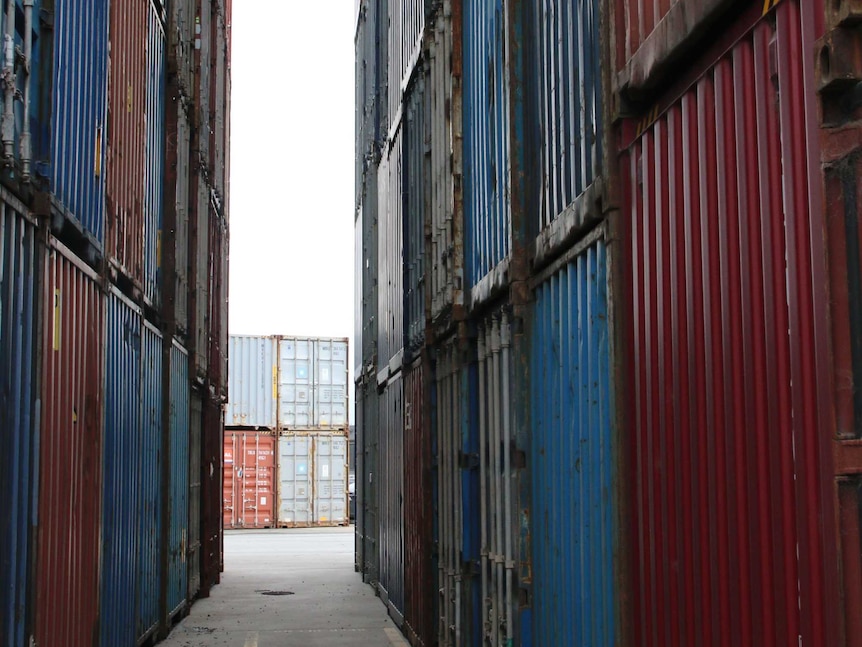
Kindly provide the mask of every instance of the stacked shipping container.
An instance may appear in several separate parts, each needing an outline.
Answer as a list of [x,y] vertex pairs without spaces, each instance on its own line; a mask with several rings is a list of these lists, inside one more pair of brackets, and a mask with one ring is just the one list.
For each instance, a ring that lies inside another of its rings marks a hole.
[[225,527],[237,528],[328,526],[348,524],[348,340],[344,339],[232,335],[229,339],[230,368],[228,378],[230,396],[227,403],[224,451],[224,487],[223,502]]
[[[862,364],[856,332],[862,322],[858,214],[862,13],[851,4],[788,0],[493,3],[459,0],[434,3],[360,1],[356,35],[358,118],[356,191],[357,315],[357,568],[387,602],[391,614],[415,645],[862,645],[862,591],[858,379]],[[411,21],[422,6],[425,20],[417,38]]]
[[[223,129],[212,144],[213,156],[194,168],[208,178],[208,192],[217,197],[221,247],[201,246],[187,235],[193,173],[188,162],[200,132],[187,117],[202,98],[224,118],[229,108],[227,68],[221,61],[195,61],[195,37],[226,59],[227,31],[194,35],[194,20],[204,14],[218,15],[223,27],[231,22],[224,5],[208,0],[166,4],[149,0],[86,3],[9,0],[0,12],[0,27],[9,38],[3,63],[6,89],[1,123],[4,165],[0,199],[0,390],[2,425],[2,491],[7,510],[1,531],[0,646],[93,645],[131,647],[165,635],[196,597],[218,581],[221,553],[202,555],[200,537],[220,537],[221,517],[203,516],[202,482],[220,478],[219,462],[205,464],[204,447],[222,442],[221,420],[204,420],[206,407],[219,409],[226,390],[221,371],[190,374],[187,347],[196,347],[188,312],[189,286],[184,259],[204,257],[217,288],[207,318],[196,321],[204,338],[226,339],[226,184],[227,133]],[[201,95],[202,66],[211,69],[218,82]]]

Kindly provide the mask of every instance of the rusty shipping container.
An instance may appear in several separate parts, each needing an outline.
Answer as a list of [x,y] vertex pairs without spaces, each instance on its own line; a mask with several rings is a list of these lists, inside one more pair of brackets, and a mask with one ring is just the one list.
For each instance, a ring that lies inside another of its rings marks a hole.
[[104,373],[104,297],[98,285],[96,276],[59,243],[53,241],[47,251],[42,298],[43,317],[40,451],[38,523],[36,557],[34,639],[42,647],[90,644],[98,633],[99,596],[100,522],[102,483],[101,455],[102,445]]
[[222,513],[223,493],[222,478],[224,427],[223,411],[220,403],[204,395],[203,400],[203,422],[201,432],[202,466],[201,489],[201,517],[200,528],[201,544],[200,567],[200,596],[208,597],[213,586],[219,583],[223,560],[222,533]]
[[427,405],[428,393],[425,388],[425,369],[422,363],[417,362],[405,373],[404,380],[404,534],[405,630],[413,645],[433,645],[436,641],[436,574],[432,557],[434,540],[434,499],[431,486],[432,450],[430,419],[427,415]]
[[[632,468],[637,477],[630,530],[633,538],[635,641],[642,645],[693,644],[840,645],[836,583],[833,496],[826,273],[822,236],[825,225],[816,171],[817,149],[813,57],[817,25],[811,3],[787,0],[777,3],[753,3],[701,57],[691,72],[676,79],[682,90],[659,100],[639,129],[630,123],[622,166],[626,195],[624,220],[630,255],[630,399]],[[654,40],[670,48],[672,38]]]
[[275,471],[276,451],[276,438],[272,433],[243,431],[227,428],[225,432],[224,449],[224,471],[223,522],[224,528],[269,528],[276,526],[276,475]]

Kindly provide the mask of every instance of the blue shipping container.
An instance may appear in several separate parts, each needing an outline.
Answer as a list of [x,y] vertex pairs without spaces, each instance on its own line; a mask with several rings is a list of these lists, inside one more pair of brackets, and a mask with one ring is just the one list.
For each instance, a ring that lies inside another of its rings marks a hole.
[[40,268],[35,227],[21,215],[24,210],[5,191],[0,190],[0,311],[0,502],[3,512],[0,518],[0,643],[3,647],[17,647],[25,644],[30,578],[30,540],[34,520],[37,444],[34,437],[36,410],[34,405],[36,378],[36,323]]
[[133,593],[137,588],[137,569],[130,556],[137,555],[141,488],[141,331],[142,319],[140,311],[113,288],[108,300],[104,439],[103,444],[103,482],[101,572],[101,605],[100,616],[102,645],[135,645],[135,629],[136,607]]
[[509,148],[508,83],[504,67],[505,19],[504,0],[465,0],[463,10],[463,151],[465,246],[468,285],[472,287],[508,256],[511,248],[511,228],[509,194]]
[[147,45],[146,128],[145,231],[145,264],[146,298],[154,305],[160,304],[160,277],[162,240],[165,149],[165,96],[166,90],[165,51],[166,47],[164,28],[158,12],[151,2],[150,6]]
[[607,303],[606,249],[602,240],[588,245],[579,256],[537,287],[532,338],[531,392],[532,406],[532,536],[534,645],[577,644],[608,647],[615,645],[614,550],[615,525],[612,501],[613,464],[611,447],[613,396],[611,389]]
[[138,514],[139,523],[138,576],[137,599],[138,604],[136,629],[138,641],[155,628],[159,620],[160,604],[160,570],[162,515],[162,463],[161,459],[163,420],[163,396],[162,392],[163,348],[162,335],[146,321],[142,331],[142,357],[141,400],[142,412],[141,469],[140,478],[141,498]]
[[185,603],[187,598],[188,576],[185,551],[188,535],[188,518],[189,472],[190,390],[189,363],[188,352],[175,341],[172,345],[170,359],[170,437],[171,441],[170,456],[170,529],[168,591],[168,608],[171,615]]
[[105,216],[105,130],[107,107],[107,84],[109,0],[57,0],[54,11],[53,94],[51,125],[51,188],[59,201],[99,243],[103,243]]

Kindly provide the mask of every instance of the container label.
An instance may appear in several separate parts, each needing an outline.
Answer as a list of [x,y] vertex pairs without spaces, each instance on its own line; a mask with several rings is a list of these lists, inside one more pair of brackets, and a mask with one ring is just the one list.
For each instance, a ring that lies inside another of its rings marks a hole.
[[277,399],[278,395],[278,367],[273,365],[272,370],[272,388],[273,400]]
[[60,351],[61,321],[61,292],[59,288],[55,288],[54,295],[53,318],[53,351]]
[[321,471],[322,473],[322,478],[327,479],[325,478],[329,478],[329,465],[324,464]]

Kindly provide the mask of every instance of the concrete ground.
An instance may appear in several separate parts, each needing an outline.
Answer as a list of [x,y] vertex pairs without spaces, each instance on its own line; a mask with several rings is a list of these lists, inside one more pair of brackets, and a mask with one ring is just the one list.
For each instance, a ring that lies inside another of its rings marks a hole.
[[[227,531],[225,538],[225,571],[220,584],[214,588],[211,597],[194,603],[189,615],[171,633],[163,645],[167,647],[328,647],[332,646],[373,647],[404,647],[408,644],[386,613],[384,606],[353,568],[354,533],[352,528],[243,531]],[[290,592],[282,595],[267,595],[268,592]]]

